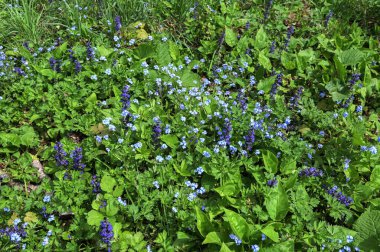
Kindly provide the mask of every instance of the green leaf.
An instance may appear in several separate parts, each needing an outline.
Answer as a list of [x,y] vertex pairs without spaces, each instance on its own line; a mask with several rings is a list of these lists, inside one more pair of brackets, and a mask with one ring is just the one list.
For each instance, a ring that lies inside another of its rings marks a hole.
[[277,243],[278,241],[279,243],[279,234],[274,230],[274,226],[269,224],[270,225],[268,225],[263,229],[260,231],[268,237],[273,241]]
[[257,87],[259,89],[257,90],[262,90],[267,93],[270,91],[275,80],[276,76],[271,76],[271,77],[260,80]]
[[213,189],[217,192],[218,192],[221,197],[232,196],[236,195],[239,191],[239,189],[236,183],[235,183],[229,182],[231,183],[225,183],[223,186],[216,188]]
[[351,49],[344,51],[339,55],[340,61],[341,61],[343,65],[355,65],[361,62],[363,59],[365,55],[360,50],[356,49]]
[[268,150],[264,151],[263,151],[262,155],[263,157],[265,168],[267,171],[273,174],[275,174],[277,171],[278,161],[277,157],[273,153]]
[[234,234],[238,236],[241,239],[246,241],[248,239],[250,232],[249,226],[245,219],[237,213],[236,213],[233,211],[226,209],[225,210],[225,214],[228,221]]
[[267,70],[270,71],[272,68],[272,66],[269,58],[265,56],[264,50],[263,52],[262,50],[259,54],[259,56],[258,60],[261,65]]
[[211,232],[209,233],[208,233],[206,237],[202,243],[203,244],[216,244],[220,245],[222,242],[221,240],[221,236],[219,232]]
[[106,192],[112,192],[113,188],[116,184],[116,180],[112,177],[108,175],[106,175],[102,177],[100,185],[102,190]]
[[360,249],[366,251],[374,251],[372,252],[380,251],[380,211],[376,210],[368,210],[362,214],[358,219],[354,225],[354,229],[358,232],[355,236],[355,240],[359,246]]
[[175,62],[180,57],[180,53],[179,46],[175,43],[173,41],[169,41],[169,47],[170,55]]
[[199,75],[198,75],[194,73],[190,70],[186,69],[188,70],[185,70],[181,78],[181,80],[184,86],[187,87],[199,86],[200,82],[200,80]]
[[220,251],[221,252],[232,252],[225,243],[222,243],[222,245]]
[[174,149],[178,146],[179,142],[178,138],[174,135],[163,135],[159,138],[170,147],[173,149]]
[[380,165],[376,165],[372,172],[370,177],[370,181],[376,186],[376,189],[379,189],[380,187]]
[[211,223],[206,214],[202,212],[202,210],[198,207],[196,207],[197,225],[198,230],[203,237],[204,237],[209,233],[213,231],[213,227]]
[[102,46],[98,46],[97,49],[98,53],[99,51],[100,56],[103,56],[108,57],[112,52],[113,54],[113,50],[109,48],[107,49],[106,47]]
[[95,210],[91,210],[87,215],[87,223],[90,225],[95,226],[99,226],[101,221],[104,219],[104,215]]
[[270,193],[266,195],[265,201],[264,203],[268,212],[269,215],[272,220],[279,221],[283,219],[286,215],[289,209],[289,204],[288,197],[282,186],[280,182],[277,187],[271,189]]
[[284,51],[281,56],[281,62],[284,67],[288,70],[291,70],[296,68],[296,65],[295,60],[293,55],[289,53]]
[[153,56],[155,51],[153,47],[154,46],[152,46],[148,44],[141,44],[134,50],[134,54],[140,59],[145,59]]
[[293,173],[296,169],[296,162],[297,164],[296,160],[285,160],[285,161],[281,163],[280,170],[282,174],[289,174]]
[[156,50],[156,56],[155,58],[157,62],[160,66],[164,66],[168,65],[171,61],[170,52],[168,43],[161,43],[157,45]]
[[262,25],[255,36],[254,47],[259,50],[264,48],[268,46],[268,38],[266,32],[265,33],[264,29]]
[[235,46],[237,42],[237,38],[235,33],[234,32],[231,28],[226,28],[225,31],[225,40],[228,46],[229,45],[231,47]]

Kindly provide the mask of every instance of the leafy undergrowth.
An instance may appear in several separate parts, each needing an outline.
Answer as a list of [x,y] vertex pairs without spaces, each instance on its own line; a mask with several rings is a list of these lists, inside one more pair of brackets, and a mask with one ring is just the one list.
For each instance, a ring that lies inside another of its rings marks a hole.
[[174,28],[152,33],[145,23],[137,22],[129,25],[118,17],[104,26],[95,22],[90,6],[80,30],[77,26],[58,31],[60,37],[41,45],[25,42],[20,45],[8,44],[0,47],[0,216],[0,247],[2,251],[245,251],[379,251],[380,226],[379,91],[379,40],[364,34],[356,24],[346,28],[328,12],[328,8],[308,5],[306,1],[295,1],[290,5],[270,2],[266,4],[228,3],[221,2],[211,6],[201,1],[191,9],[178,34]]

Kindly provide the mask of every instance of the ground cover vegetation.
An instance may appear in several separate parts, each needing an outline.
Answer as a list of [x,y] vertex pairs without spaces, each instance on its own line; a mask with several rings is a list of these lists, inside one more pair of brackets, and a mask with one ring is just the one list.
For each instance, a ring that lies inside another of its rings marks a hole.
[[331,251],[380,251],[380,120],[380,88],[379,1],[330,1],[326,0],[266,1],[262,0],[240,1],[189,0],[163,1],[85,1],[32,0],[1,1],[0,8],[0,251]]

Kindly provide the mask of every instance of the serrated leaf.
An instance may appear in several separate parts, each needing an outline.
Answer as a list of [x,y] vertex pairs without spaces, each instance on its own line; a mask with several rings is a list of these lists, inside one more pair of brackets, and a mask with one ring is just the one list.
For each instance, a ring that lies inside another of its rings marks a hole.
[[102,177],[100,185],[102,190],[106,192],[112,192],[113,188],[116,184],[116,180],[112,177],[108,175],[106,175]]
[[105,218],[104,217],[103,214],[102,214],[95,210],[92,210],[88,213],[87,218],[87,223],[90,225],[95,226],[99,226],[101,221]]
[[250,232],[249,226],[245,219],[237,213],[236,213],[233,211],[226,209],[225,210],[225,214],[227,219],[234,234],[238,236],[239,238],[243,240],[247,240],[249,236]]
[[380,250],[380,211],[376,210],[368,210],[362,214],[358,219],[354,225],[354,229],[358,232],[355,236],[355,241],[359,244],[359,248],[365,251],[373,251],[375,252]]
[[225,40],[228,46],[229,45],[231,47],[235,46],[237,42],[237,38],[235,33],[234,32],[231,28],[226,28],[225,31]]

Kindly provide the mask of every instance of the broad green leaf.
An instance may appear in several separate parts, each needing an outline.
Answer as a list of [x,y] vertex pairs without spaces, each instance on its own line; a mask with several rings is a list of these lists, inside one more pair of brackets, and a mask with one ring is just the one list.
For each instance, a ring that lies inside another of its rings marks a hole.
[[98,53],[99,51],[100,56],[104,56],[106,57],[110,55],[112,52],[113,54],[113,50],[109,48],[107,49],[106,47],[102,46],[98,46],[97,49]]
[[168,43],[159,43],[156,48],[156,56],[155,58],[156,60],[160,66],[164,66],[168,65],[171,61],[170,52]]
[[146,29],[138,29],[136,33],[136,38],[140,39],[144,39],[148,38],[149,35],[148,34],[145,30]]
[[222,243],[222,245],[220,251],[221,252],[232,252],[229,248],[225,243]]
[[339,55],[340,61],[341,61],[343,65],[355,65],[361,62],[363,59],[365,55],[358,49],[350,49],[345,51],[344,51]]
[[174,135],[163,135],[159,138],[170,147],[174,149],[178,146],[179,142],[178,138]]
[[104,217],[103,214],[102,214],[95,210],[92,210],[88,213],[87,218],[87,223],[90,225],[95,226],[99,226],[101,221],[105,218]]
[[289,208],[289,204],[288,197],[282,186],[280,182],[275,188],[272,188],[270,192],[266,196],[265,201],[264,203],[271,219],[277,221],[283,220],[288,212]]
[[257,87],[258,90],[262,90],[267,93],[271,90],[273,84],[274,84],[276,76],[275,78],[275,76],[271,76],[271,77],[260,80]]
[[235,46],[237,42],[237,38],[235,33],[234,32],[231,28],[226,28],[225,31],[225,40],[228,46],[229,45],[231,47]]
[[264,30],[263,26],[261,26],[257,33],[255,37],[254,45],[255,49],[261,50],[262,49],[269,46],[268,38],[266,32]]
[[203,244],[216,244],[220,245],[222,242],[222,241],[220,233],[216,232],[211,232],[209,233],[208,233],[206,237],[202,243]]
[[225,210],[225,214],[228,221],[234,234],[238,236],[239,238],[243,240],[247,240],[249,236],[250,232],[249,226],[246,220],[241,216],[233,211],[226,209]]
[[270,71],[272,68],[272,66],[269,58],[265,56],[264,50],[263,52],[262,50],[259,54],[259,56],[258,60],[261,65],[267,70]]
[[296,68],[296,65],[295,60],[293,55],[289,53],[284,51],[281,56],[281,62],[284,67],[289,70],[291,70]]
[[102,190],[106,192],[112,192],[113,188],[116,184],[116,180],[112,177],[108,175],[106,175],[102,177],[100,185]]
[[200,80],[199,75],[196,74],[189,70],[185,70],[182,76],[181,75],[181,80],[184,86],[187,87],[199,86],[200,82]]
[[233,196],[237,194],[239,191],[238,185],[235,183],[225,183],[224,185],[220,187],[214,188],[215,191],[218,192],[221,197],[229,196]]
[[170,55],[175,62],[178,58],[179,60],[180,54],[179,45],[178,45],[172,41],[169,41],[169,47]]
[[379,189],[380,187],[380,165],[376,165],[372,172],[370,177],[370,181],[378,188],[375,189]]
[[296,169],[296,164],[297,164],[296,160],[285,160],[285,161],[281,163],[280,168],[281,173],[284,174],[289,174],[293,173]]
[[278,161],[277,157],[273,153],[268,150],[264,150],[262,154],[264,162],[265,168],[267,171],[273,174],[275,174],[277,171]]
[[270,225],[268,225],[263,229],[260,231],[268,237],[273,241],[277,243],[278,241],[279,243],[279,234],[274,230],[274,226],[269,224]]
[[354,229],[358,232],[355,236],[355,240],[359,246],[358,246],[361,250],[368,251],[374,251],[372,252],[380,251],[380,211],[376,210],[368,210],[362,214],[358,219],[354,225]]
[[206,214],[202,212],[202,210],[198,207],[196,207],[197,225],[198,230],[203,237],[206,237],[207,234],[213,231],[213,227],[211,223]]
[[155,51],[152,45],[146,44],[140,44],[134,51],[135,55],[140,59],[144,59],[149,58],[153,56]]

